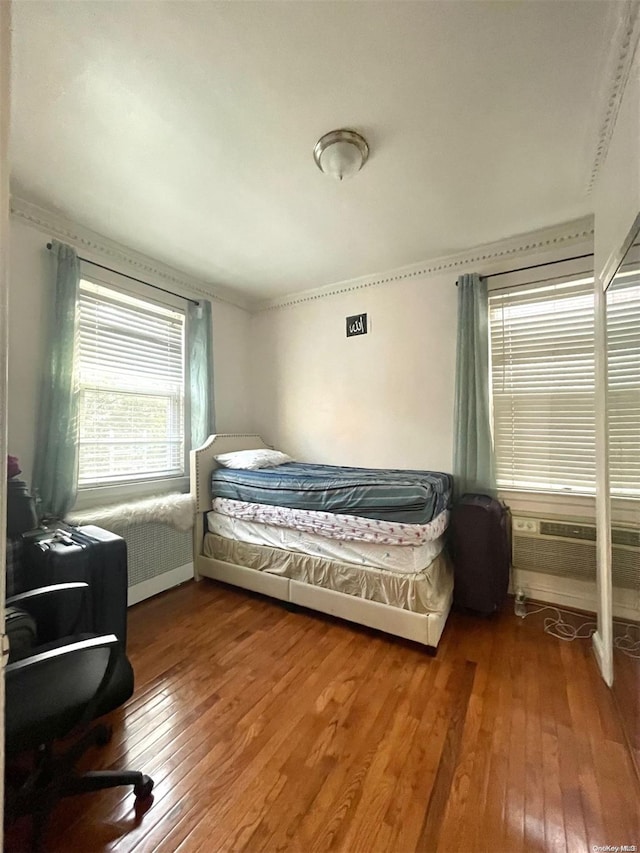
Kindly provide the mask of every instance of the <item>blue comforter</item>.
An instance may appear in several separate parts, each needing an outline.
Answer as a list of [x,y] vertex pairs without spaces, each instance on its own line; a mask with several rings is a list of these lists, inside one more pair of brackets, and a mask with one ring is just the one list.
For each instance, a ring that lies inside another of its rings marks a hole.
[[284,506],[297,509],[316,510],[390,521],[426,524],[449,506],[453,478],[447,473],[396,469],[376,469],[344,467],[292,462],[275,467],[252,470],[218,468],[212,472],[212,496],[248,502]]

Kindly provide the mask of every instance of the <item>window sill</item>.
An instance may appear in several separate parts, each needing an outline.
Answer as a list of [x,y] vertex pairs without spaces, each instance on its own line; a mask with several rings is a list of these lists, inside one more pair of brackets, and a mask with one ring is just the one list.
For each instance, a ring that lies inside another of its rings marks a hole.
[[88,508],[83,510],[75,510],[68,514],[67,519],[72,524],[94,524],[117,533],[126,537],[126,531],[130,524],[144,524],[157,523],[166,524],[181,532],[185,532],[193,526],[195,516],[193,499],[190,494],[173,492],[168,494],[153,496]]
[[189,491],[190,485],[188,476],[135,482],[131,482],[93,488],[80,489],[71,512],[79,511],[95,507],[128,502],[134,500],[171,493],[185,493]]
[[510,508],[513,515],[521,514],[543,516],[549,515],[575,518],[581,520],[595,521],[595,496],[587,495],[547,492],[521,491],[509,489],[500,489],[497,494]]
[[611,517],[613,524],[627,524],[636,526],[640,526],[640,499],[628,498],[611,498]]
[[[596,517],[596,496],[573,494],[572,495],[546,492],[522,491],[507,489],[500,489],[497,496],[509,506],[513,515],[519,514],[544,517],[548,515],[574,519],[580,521],[595,523]],[[640,526],[640,500],[631,498],[613,498],[611,502],[611,516],[613,524]]]

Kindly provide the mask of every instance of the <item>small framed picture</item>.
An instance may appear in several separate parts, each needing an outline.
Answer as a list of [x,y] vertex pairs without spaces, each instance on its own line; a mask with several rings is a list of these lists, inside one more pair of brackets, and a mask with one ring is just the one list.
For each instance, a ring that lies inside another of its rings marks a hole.
[[346,333],[347,337],[367,334],[367,314],[365,313],[352,316],[346,318]]

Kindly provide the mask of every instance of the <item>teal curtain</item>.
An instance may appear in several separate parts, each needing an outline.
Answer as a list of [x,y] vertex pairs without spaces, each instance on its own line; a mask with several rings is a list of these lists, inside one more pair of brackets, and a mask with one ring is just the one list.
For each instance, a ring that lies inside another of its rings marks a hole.
[[208,436],[214,432],[213,375],[211,303],[205,299],[196,304],[188,303],[187,354],[189,371],[190,420],[191,428],[191,448],[194,449],[202,445]]
[[49,350],[43,378],[40,402],[38,436],[34,463],[33,488],[38,504],[39,518],[55,518],[62,519],[75,502],[77,490],[78,450],[78,405],[79,399],[76,373],[74,367],[78,317],[79,260],[74,248],[54,240],[51,249],[56,269],[54,303],[50,309]]
[[478,274],[461,275],[457,281],[458,293],[458,318],[454,429],[454,457],[453,461],[455,492],[458,497],[466,492],[496,495],[495,463],[491,427],[489,360],[488,301],[487,285]]

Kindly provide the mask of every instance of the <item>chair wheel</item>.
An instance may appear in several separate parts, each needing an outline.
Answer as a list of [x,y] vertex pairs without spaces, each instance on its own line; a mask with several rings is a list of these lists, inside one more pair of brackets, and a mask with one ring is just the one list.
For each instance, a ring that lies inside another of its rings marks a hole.
[[153,779],[146,775],[142,775],[142,781],[134,786],[134,792],[136,799],[145,799],[150,796],[154,786],[154,783]]
[[108,725],[98,725],[96,732],[96,743],[100,746],[104,746],[108,744],[111,740],[113,734],[113,730],[112,726]]

